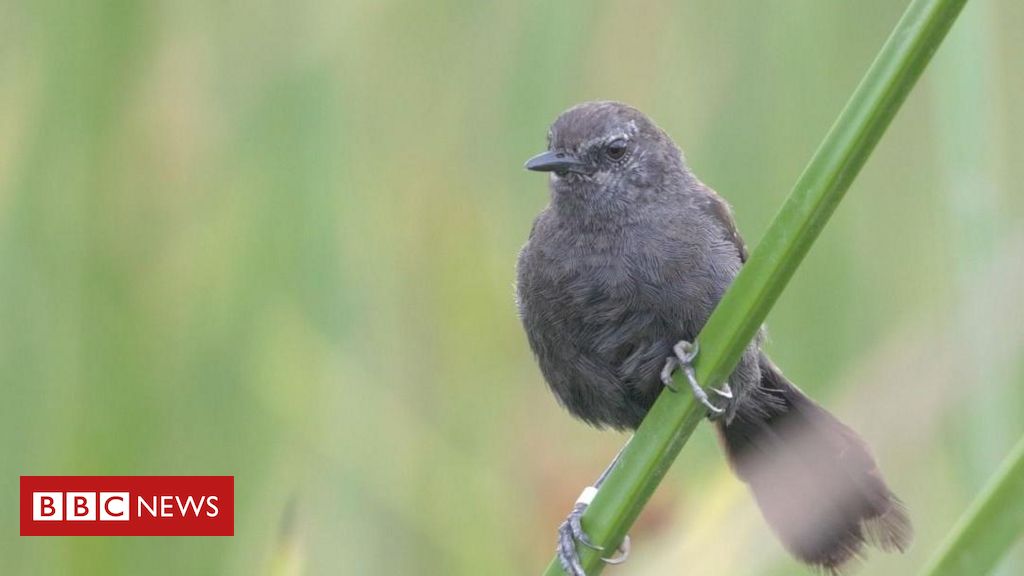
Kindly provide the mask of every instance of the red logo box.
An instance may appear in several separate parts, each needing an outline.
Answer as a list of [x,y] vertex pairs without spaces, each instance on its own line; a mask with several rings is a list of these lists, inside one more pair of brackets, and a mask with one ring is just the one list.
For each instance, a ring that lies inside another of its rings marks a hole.
[[20,535],[25,536],[234,536],[234,476],[20,476]]

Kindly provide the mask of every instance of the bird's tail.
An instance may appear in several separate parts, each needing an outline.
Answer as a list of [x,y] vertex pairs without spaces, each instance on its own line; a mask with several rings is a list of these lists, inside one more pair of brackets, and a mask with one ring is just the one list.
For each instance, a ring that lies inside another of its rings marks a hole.
[[767,358],[761,356],[763,401],[746,410],[742,406],[731,422],[718,426],[731,463],[738,476],[749,485],[765,518],[788,550],[799,559],[835,575],[847,561],[861,555],[866,542],[887,551],[904,550],[912,539],[912,527],[903,504],[888,488],[868,447],[858,435],[789,382]]

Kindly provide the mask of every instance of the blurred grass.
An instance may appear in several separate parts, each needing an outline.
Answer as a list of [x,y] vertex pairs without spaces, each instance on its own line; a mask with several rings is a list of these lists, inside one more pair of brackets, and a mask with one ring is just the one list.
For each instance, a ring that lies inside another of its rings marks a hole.
[[[951,530],[949,536],[937,550],[932,559],[920,573],[927,576],[964,576],[990,573],[1003,560],[1003,556],[1019,538],[1024,529],[1024,509],[1018,505],[1020,495],[1024,490],[1024,437],[1015,446]],[[1003,565],[1009,573],[1010,566],[1003,561]]]
[[[515,254],[547,196],[542,184],[520,170],[522,160],[542,146],[547,124],[567,105],[589,98],[623,99],[647,111],[681,143],[697,173],[732,201],[746,239],[755,240],[904,6],[885,1],[733,5],[712,2],[562,3],[234,2],[0,2],[0,379],[6,396],[0,406],[0,516],[15,518],[18,474],[235,473],[238,505],[234,539],[24,539],[10,528],[0,541],[0,573],[95,574],[270,573],[289,501],[294,498],[304,573],[456,574],[537,572],[553,550],[552,527],[623,440],[587,429],[561,413],[542,382],[522,337],[511,299]],[[854,423],[876,449],[895,489],[907,498],[920,534],[907,557],[871,557],[871,574],[905,574],[919,567],[1024,427],[1023,309],[1016,304],[1022,275],[1024,113],[1024,80],[1012,55],[1024,50],[1021,3],[993,0],[985,6],[988,79],[975,99],[939,98],[952,87],[927,83],[913,95],[836,217],[769,319],[772,355],[794,380]],[[708,575],[794,573],[705,433],[697,434],[685,469],[675,469],[636,528],[630,573],[678,573],[671,557],[703,535]],[[979,229],[950,230],[960,214],[944,187],[959,151],[939,144],[951,107],[968,127],[977,113],[992,116],[983,135],[988,211]],[[953,319],[976,314],[962,282],[977,285],[999,339],[1000,377],[982,381],[979,355],[966,354]],[[984,451],[957,440],[985,425],[1007,430]],[[959,409],[967,399],[988,407],[999,422],[973,422]],[[961,250],[978,232],[987,235],[983,252]],[[942,366],[955,370],[967,396],[959,396]],[[739,565],[730,550],[741,543],[750,551]],[[953,42],[935,60],[951,58]]]
[[[936,95],[934,108],[947,207],[948,229],[957,255],[952,276],[960,305],[956,311],[954,331],[973,373],[956,368],[959,379],[985,382],[1012,381],[1018,363],[1020,346],[1014,346],[999,318],[1000,310],[990,305],[992,286],[974,281],[994,256],[1006,225],[999,217],[1000,202],[997,175],[1001,159],[990,153],[990,143],[999,141],[997,127],[1005,124],[1000,107],[988,105],[1003,96],[996,87],[996,70],[1003,55],[997,50],[993,39],[994,15],[990,3],[983,3],[968,13],[943,68],[935,77]],[[1019,431],[1017,407],[1024,406],[1024,396],[1018,387],[996,386],[989,392],[987,401],[974,402],[967,399],[955,427],[957,440],[951,444],[966,465],[958,466],[962,486],[975,492],[988,483],[992,464],[1003,457],[998,451],[1011,444]],[[985,533],[984,525],[975,534],[992,543],[986,556],[974,542],[975,563],[982,557],[990,556],[992,567],[999,566],[998,574],[1008,576],[1024,571],[1021,554],[1000,563],[996,542],[1015,539],[1009,534]],[[961,552],[961,558],[965,561],[973,554]],[[955,573],[947,563],[944,573]],[[1016,531],[1024,531],[1023,524]]]

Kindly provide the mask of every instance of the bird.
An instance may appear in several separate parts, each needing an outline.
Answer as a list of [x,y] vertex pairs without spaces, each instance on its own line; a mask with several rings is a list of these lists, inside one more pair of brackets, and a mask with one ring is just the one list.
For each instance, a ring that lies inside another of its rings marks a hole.
[[[765,354],[763,326],[747,346],[725,385],[707,395],[696,380],[691,364],[698,353],[696,337],[749,255],[727,202],[697,178],[674,140],[638,109],[612,100],[581,103],[561,113],[547,131],[547,150],[527,160],[525,169],[549,173],[550,202],[537,216],[516,264],[516,303],[527,340],[543,376],[559,403],[572,415],[597,428],[635,430],[665,386],[675,391],[671,374],[680,369],[717,430],[731,468],[750,489],[764,517],[785,548],[798,560],[833,575],[864,555],[866,543],[887,551],[904,551],[909,545],[914,531],[905,506],[889,488],[869,447],[855,432],[792,384]],[[580,522],[590,498],[616,463],[617,458],[577,503],[558,531],[557,555],[567,574],[584,576],[577,545],[594,547]]]

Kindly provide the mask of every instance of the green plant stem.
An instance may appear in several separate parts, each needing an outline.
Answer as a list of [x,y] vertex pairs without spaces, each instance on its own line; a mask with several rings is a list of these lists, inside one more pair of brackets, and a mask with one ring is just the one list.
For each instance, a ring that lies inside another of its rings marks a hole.
[[[913,0],[807,167],[761,241],[699,335],[700,353],[695,363],[698,380],[706,387],[718,386],[728,377],[740,356],[824,226],[959,14],[966,0]],[[657,400],[584,515],[583,526],[595,543],[611,551],[618,546],[704,414],[689,394],[664,392]],[[597,551],[578,545],[582,565],[590,576],[598,574],[604,566]],[[546,569],[547,576],[564,573],[556,557]],[[687,391],[687,386],[677,374],[678,389]]]
[[1010,548],[1024,533],[1024,507],[1020,500],[1024,490],[1024,437],[1022,437],[986,486],[955,525],[931,561],[921,573],[922,576],[982,576],[989,573]]

